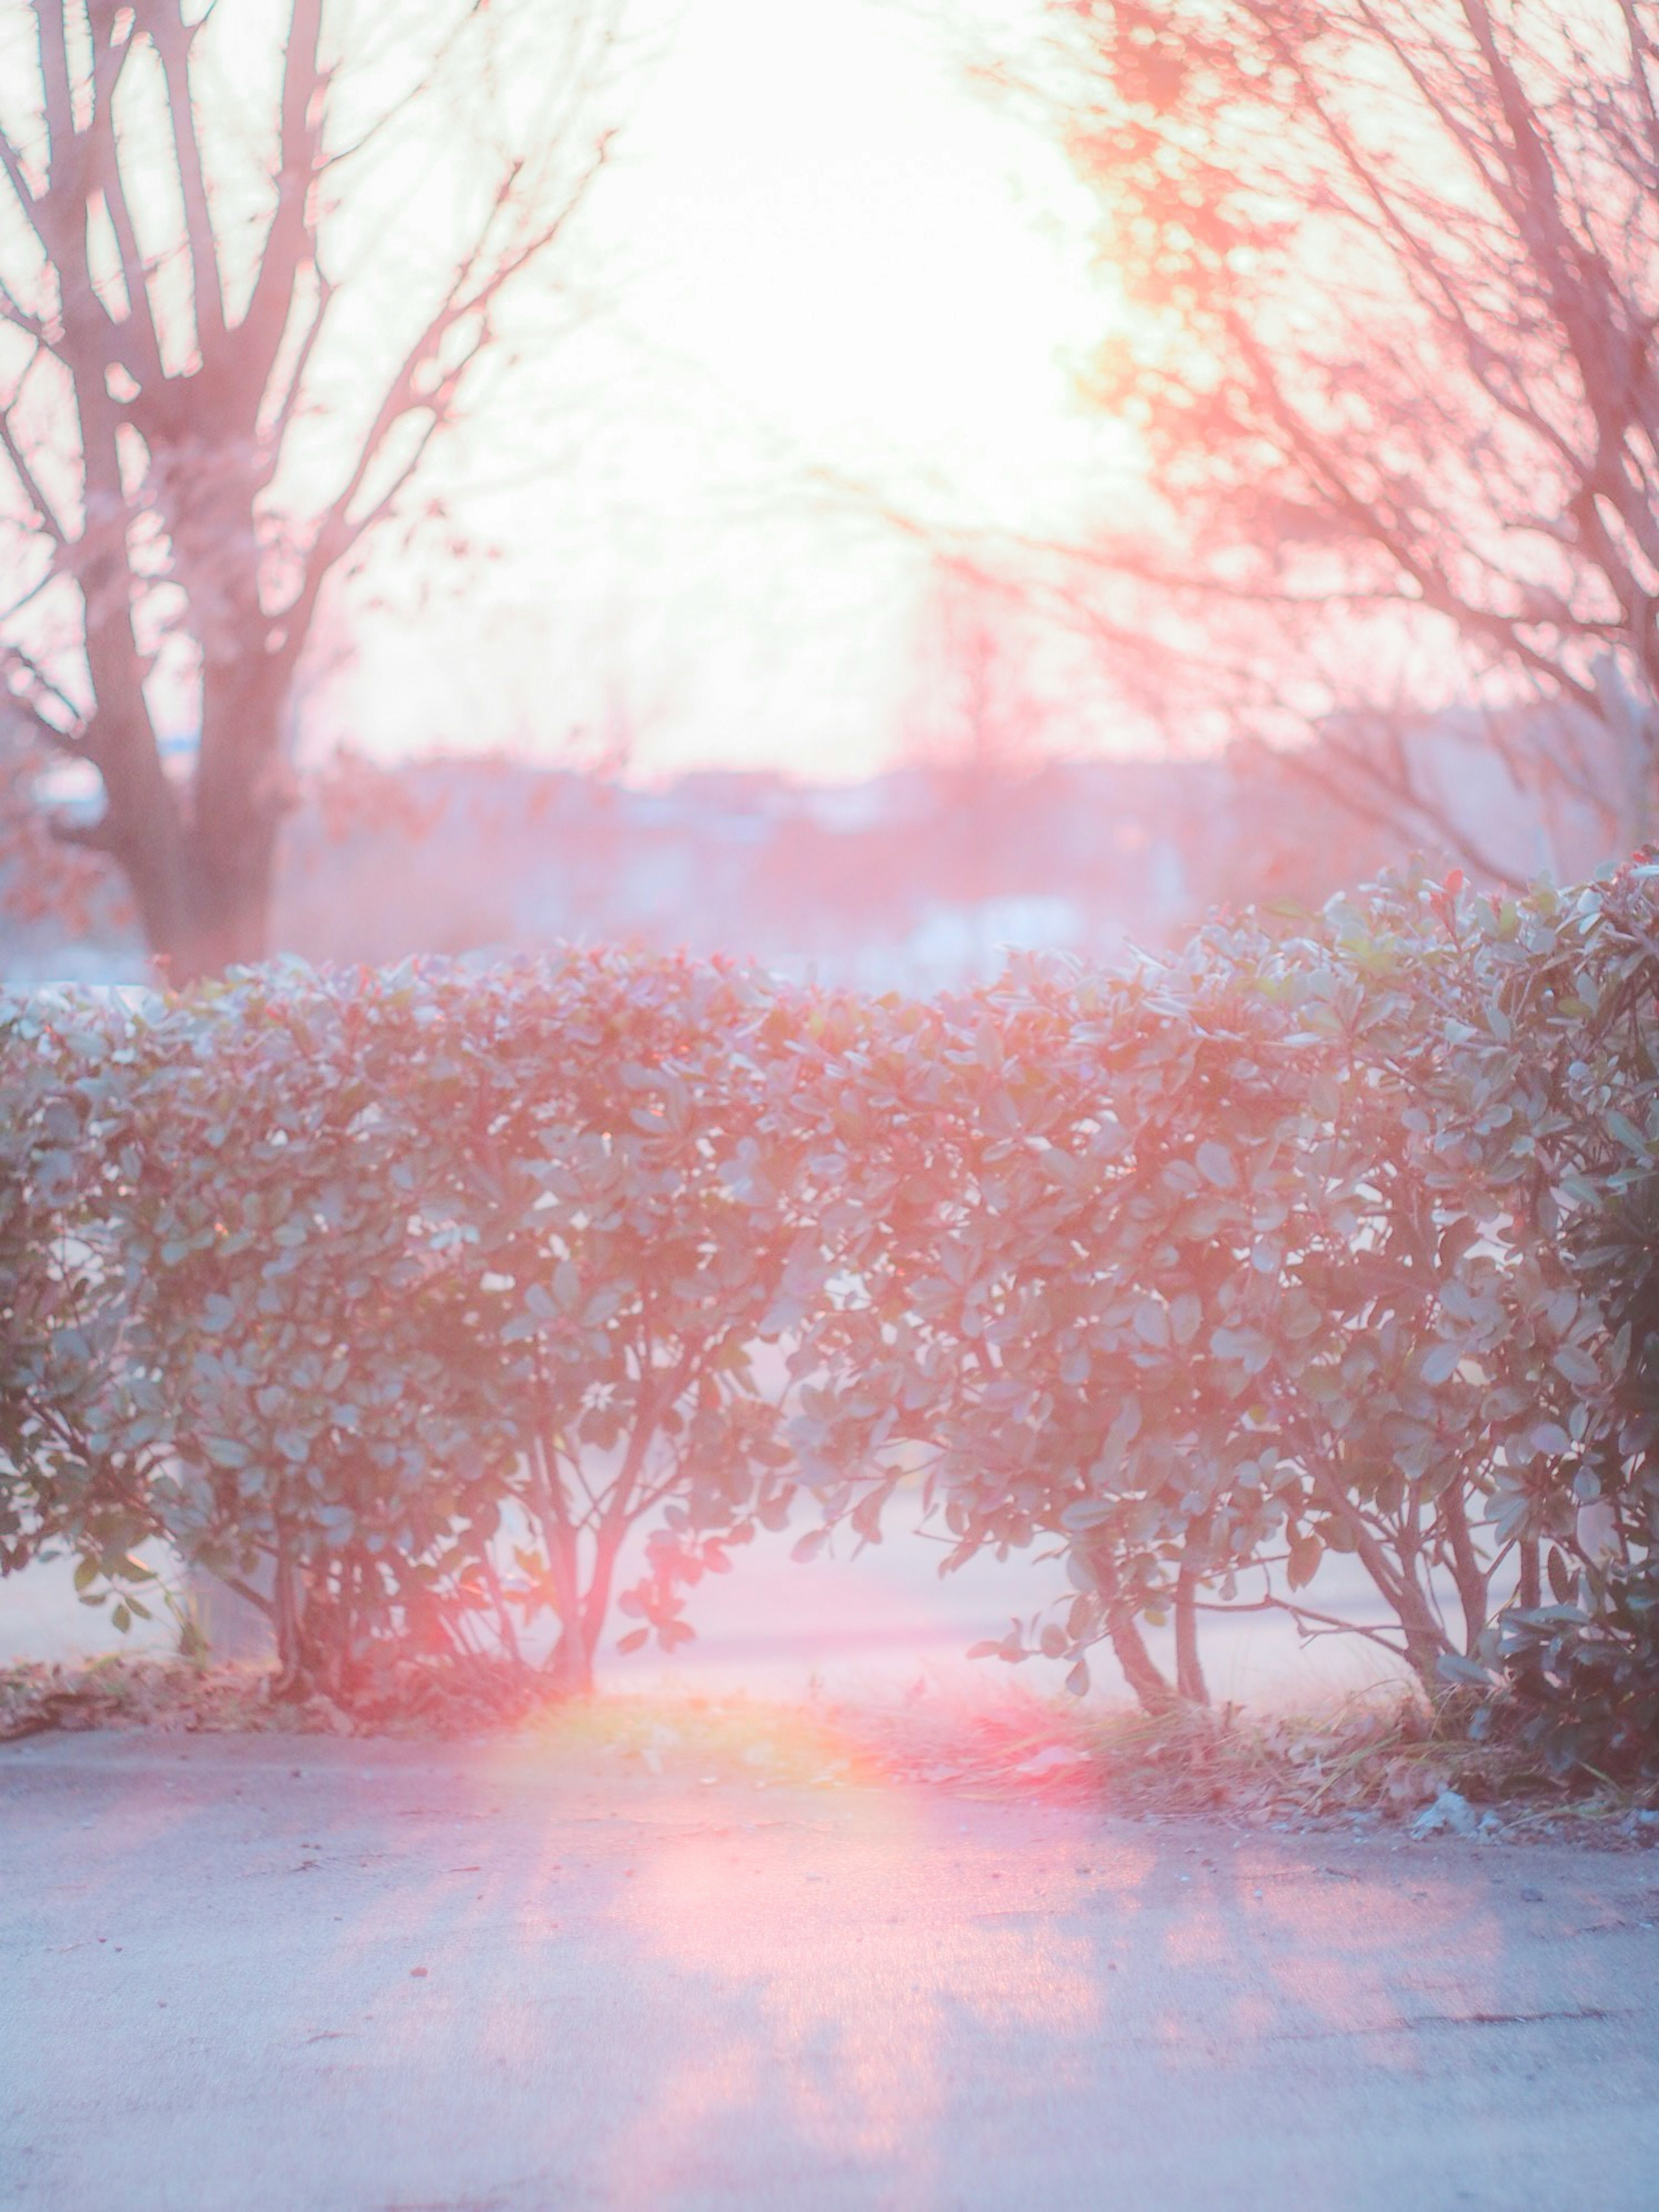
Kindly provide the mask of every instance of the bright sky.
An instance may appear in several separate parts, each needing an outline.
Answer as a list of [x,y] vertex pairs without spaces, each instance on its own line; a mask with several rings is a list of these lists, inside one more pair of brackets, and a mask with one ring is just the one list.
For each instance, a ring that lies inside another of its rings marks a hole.
[[[356,617],[357,660],[313,708],[314,736],[348,735],[375,750],[577,742],[588,754],[625,726],[637,772],[764,763],[816,778],[862,775],[889,757],[910,676],[927,556],[821,483],[819,471],[866,483],[931,515],[1029,529],[1062,526],[1127,495],[1122,442],[1073,398],[1072,373],[1111,315],[1111,295],[1091,265],[1090,207],[1058,152],[975,91],[939,27],[896,0],[687,0],[632,104],[618,158],[592,202],[583,267],[604,285],[604,307],[535,368],[529,414],[478,430],[449,463],[462,517],[501,557],[453,563],[425,592],[414,569],[381,566],[386,605]],[[1086,711],[1066,744],[1110,744]]]

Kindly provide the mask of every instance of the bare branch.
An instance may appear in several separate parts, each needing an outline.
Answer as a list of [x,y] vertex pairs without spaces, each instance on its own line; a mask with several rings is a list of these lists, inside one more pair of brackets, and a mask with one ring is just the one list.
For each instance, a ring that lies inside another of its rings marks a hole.
[[135,43],[129,35],[117,42],[114,21],[111,21],[109,43],[100,60],[93,117],[89,128],[89,178],[101,194],[117,247],[129,312],[120,349],[123,365],[141,386],[159,381],[161,373],[160,343],[143,258],[139,247],[126,197],[113,125],[113,102],[121,76]]
[[[25,715],[37,736],[51,748],[77,758],[90,758],[77,710],[58,686],[42,671],[33,657],[15,644],[0,643],[0,669],[7,676],[6,702],[10,709]],[[63,709],[70,726],[59,726],[43,710],[44,701],[56,702]],[[21,684],[10,681],[14,675],[21,678]]]
[[61,553],[69,545],[66,532],[46,495],[14,431],[12,418],[15,400],[0,404],[0,446],[27,500],[39,519],[42,530]]
[[[1327,732],[1317,747],[1284,747],[1274,757],[1288,774],[1381,830],[1398,831],[1403,817],[1430,829],[1456,857],[1486,878],[1516,892],[1525,891],[1528,883],[1486,851],[1464,823],[1424,798],[1401,764],[1392,776],[1360,747],[1349,745]],[[1324,764],[1328,757],[1340,761],[1350,773],[1340,779]]]
[[289,378],[270,428],[267,458],[261,481],[263,484],[270,483],[280,459],[283,445],[302,398],[306,375],[334,295],[334,289],[319,272],[317,300],[314,313],[296,352]]
[[[201,0],[33,0],[45,140],[0,138],[0,168],[46,261],[42,280],[31,255],[0,284],[0,318],[66,373],[67,395],[53,394],[78,492],[52,501],[58,477],[34,441],[34,386],[0,404],[0,459],[19,486],[6,510],[36,549],[6,586],[8,629],[50,586],[79,617],[77,674],[89,702],[78,713],[26,657],[3,662],[44,741],[94,762],[104,781],[106,822],[76,839],[118,854],[150,942],[179,976],[261,956],[284,785],[282,755],[284,702],[326,573],[398,509],[494,334],[491,310],[501,290],[559,237],[605,154],[555,200],[566,156],[564,88],[535,123],[532,152],[506,172],[458,260],[440,270],[438,302],[368,401],[368,428],[347,448],[333,495],[315,506],[276,498],[281,459],[313,393],[319,362],[337,326],[336,289],[319,265],[320,178],[362,146],[325,151],[330,70],[321,57],[323,0],[286,0],[268,219],[256,239],[246,311],[231,325],[228,292],[237,262],[207,174]],[[168,617],[197,649],[200,745],[184,783],[160,759],[140,629],[161,581],[184,595]],[[406,99],[394,96],[381,128],[407,116],[486,14],[478,3],[450,12]],[[138,166],[158,144],[173,187],[155,202]],[[130,55],[147,44],[155,71],[122,90]],[[171,217],[177,235],[148,258],[149,222]],[[586,40],[586,0],[556,0]],[[498,96],[488,49],[477,56],[486,94]],[[532,19],[544,0],[520,0]]]
[[459,46],[472,21],[470,12],[459,17],[428,65],[402,94],[388,103],[352,143],[331,149],[315,161],[315,173],[319,178],[359,157],[419,104],[446,76]]
[[242,376],[252,402],[252,425],[276,362],[301,268],[314,256],[308,201],[320,171],[318,159],[325,81],[319,62],[321,0],[295,0],[284,58],[279,128],[276,205],[267,230],[247,309],[234,341]]
[[182,198],[191,273],[191,293],[198,343],[204,362],[222,340],[225,328],[222,285],[190,90],[190,59],[194,40],[202,25],[186,26],[179,0],[151,0],[144,14],[145,27],[161,64],[166,87],[177,178]]
[[45,592],[60,580],[60,572],[55,562],[43,568],[40,574],[0,611],[0,623],[11,622]]
[[29,187],[17,149],[3,130],[0,130],[0,168],[3,170],[21,209],[43,249],[50,252],[39,204]]
[[[600,138],[592,159],[555,216],[492,259],[487,257],[498,216],[512,204],[521,172],[516,164],[504,173],[469,253],[447,289],[445,298],[409,348],[390,380],[343,486],[320,520],[294,599],[279,617],[288,634],[283,651],[294,656],[301,648],[326,573],[386,514],[413,472],[413,462],[399,471],[392,486],[364,515],[353,519],[350,512],[394,428],[411,413],[425,411],[429,416],[414,457],[418,460],[453,404],[466,370],[489,342],[488,309],[504,288],[559,239],[607,160],[609,137]],[[447,338],[471,321],[477,325],[472,337],[433,389],[426,388],[424,375],[438,363]]]
[[[1659,248],[1659,22],[1650,0],[1617,0],[1600,36],[1571,12],[1526,13],[1482,0],[1340,0],[1311,11],[1295,0],[1126,0],[1051,13],[1059,76],[1027,75],[1026,88],[1049,100],[1111,230],[1106,257],[1142,315],[1102,370],[1102,397],[1135,406],[1168,544],[1038,549],[1038,559],[1075,568],[1077,615],[1117,658],[1178,675],[1186,653],[1215,684],[1209,710],[1235,724],[1294,722],[1328,683],[1326,645],[1392,605],[1400,620],[1376,635],[1431,646],[1437,671],[1453,638],[1477,701],[1517,677],[1607,730],[1632,792],[1659,786],[1659,310],[1651,276]],[[1431,817],[1454,846],[1478,845],[1382,756],[1349,760],[1309,711],[1316,760],[1364,817]],[[1613,799],[1573,728],[1563,728],[1549,781],[1603,811],[1627,803],[1643,823],[1652,799]],[[1613,659],[1643,695],[1626,727],[1594,672]]]
[[39,316],[25,307],[3,279],[0,277],[0,319],[21,331],[42,348],[48,344],[47,326]]
[[51,182],[47,197],[72,187],[71,159],[76,137],[64,18],[60,0],[31,0],[36,21]]
[[1374,1644],[1396,1659],[1407,1657],[1404,1644],[1392,1641],[1387,1632],[1361,1623],[1345,1620],[1305,1607],[1295,1600],[1272,1594],[1260,1600],[1240,1601],[1194,1601],[1197,1610],[1210,1613],[1231,1615],[1270,1611],[1285,1613],[1301,1631],[1304,1623],[1316,1624],[1304,1632],[1310,1638],[1316,1629],[1319,1632],[1358,1636]]

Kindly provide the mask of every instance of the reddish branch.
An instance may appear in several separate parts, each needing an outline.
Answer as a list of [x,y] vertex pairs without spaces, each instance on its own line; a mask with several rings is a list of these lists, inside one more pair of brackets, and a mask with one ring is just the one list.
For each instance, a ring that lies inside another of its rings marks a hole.
[[[1492,737],[1520,781],[1593,802],[1609,848],[1627,849],[1652,833],[1659,763],[1659,0],[1608,0],[1525,10],[1505,0],[1340,1],[1310,10],[1297,0],[1055,2],[1052,44],[1022,75],[1099,195],[1103,252],[1138,313],[1099,370],[1099,396],[1139,426],[1165,534],[1047,545],[1055,590],[1094,611],[1104,648],[1187,728],[1199,714],[1294,740],[1357,705],[1382,729],[1379,665],[1388,653],[1429,647],[1446,682],[1461,665],[1474,696],[1557,702],[1562,713],[1494,719]],[[1456,820],[1418,775],[1412,748],[1385,743],[1364,758],[1326,746],[1338,789],[1455,845],[1479,845],[1480,824]],[[1433,694],[1399,719],[1421,721]]]

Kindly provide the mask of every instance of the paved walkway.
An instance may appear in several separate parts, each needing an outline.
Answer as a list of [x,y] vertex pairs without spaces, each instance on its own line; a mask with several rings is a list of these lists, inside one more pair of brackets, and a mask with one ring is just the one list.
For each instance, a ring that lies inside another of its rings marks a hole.
[[481,1747],[112,1735],[39,1739],[0,1749],[0,2203],[64,2212],[578,2212],[579,2207],[890,2212],[1121,2206],[1198,2212],[1571,2205],[1651,2212],[1659,2166],[1659,1859],[1571,1850],[1287,1836],[964,1800],[824,1778],[781,1783],[767,1747],[699,1774],[696,1753],[625,1762],[521,1744]]

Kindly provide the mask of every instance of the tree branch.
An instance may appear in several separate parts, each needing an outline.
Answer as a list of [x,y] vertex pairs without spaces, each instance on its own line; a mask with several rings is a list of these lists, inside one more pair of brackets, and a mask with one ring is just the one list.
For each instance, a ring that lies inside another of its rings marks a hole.
[[[33,657],[15,642],[0,642],[0,664],[23,677],[24,690],[7,686],[10,705],[27,714],[37,732],[47,744],[76,757],[92,758],[85,741],[85,726],[79,710],[58,684],[46,674]],[[57,702],[69,718],[70,727],[66,729],[52,722],[40,703],[43,699]]]
[[145,10],[145,27],[162,67],[191,272],[191,297],[198,345],[204,367],[224,338],[225,329],[222,285],[188,80],[191,48],[201,25],[186,26],[179,0],[150,0]]
[[295,0],[284,58],[279,128],[276,203],[266,233],[246,312],[234,338],[240,367],[254,407],[247,426],[252,428],[276,363],[288,323],[300,270],[309,258],[314,264],[314,240],[309,211],[310,197],[322,167],[318,157],[323,124],[321,107],[326,82],[319,64],[321,0]]
[[51,249],[42,222],[40,205],[27,184],[19,153],[8,135],[0,129],[0,163],[21,209],[42,249],[50,256]]
[[[419,441],[417,457],[446,419],[465,372],[489,341],[488,310],[504,287],[558,240],[606,161],[610,141],[607,135],[556,216],[490,261],[487,258],[498,217],[511,204],[522,171],[514,164],[500,182],[475,240],[440,305],[410,346],[390,380],[343,488],[323,514],[293,599],[276,618],[287,632],[283,650],[295,658],[302,647],[325,574],[387,513],[413,471],[413,464],[400,470],[390,491],[377,499],[367,514],[352,520],[349,512],[393,428],[409,414],[426,410],[431,418]],[[476,319],[480,327],[431,391],[422,388],[424,373],[436,366],[449,333]]]
[[140,386],[157,382],[161,375],[160,341],[144,265],[125,194],[113,124],[113,102],[120,78],[135,43],[130,34],[117,43],[115,22],[112,20],[105,65],[100,68],[89,133],[89,176],[101,193],[117,246],[129,312],[122,341],[122,363]]
[[42,529],[61,554],[70,544],[65,531],[47,499],[12,428],[11,417],[16,398],[0,405],[0,445],[22,491],[39,519]]

